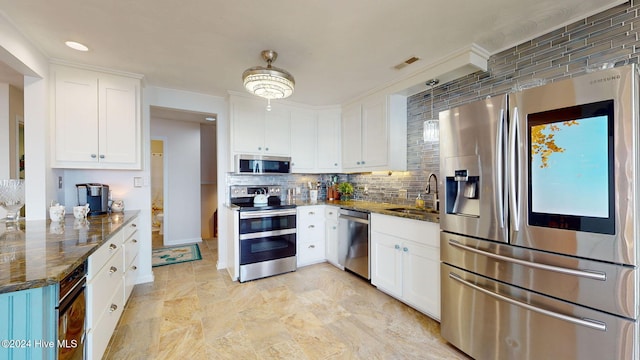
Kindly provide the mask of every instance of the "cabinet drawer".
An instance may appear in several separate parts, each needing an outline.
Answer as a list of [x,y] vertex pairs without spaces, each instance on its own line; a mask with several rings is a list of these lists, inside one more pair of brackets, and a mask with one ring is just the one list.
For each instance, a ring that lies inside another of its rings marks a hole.
[[88,258],[88,280],[92,280],[109,260],[120,248],[123,241],[123,231],[118,231]]
[[297,263],[300,266],[308,265],[314,263],[320,262],[325,260],[325,252],[324,239],[320,239],[322,240],[312,242],[300,243],[298,245]]
[[371,218],[371,231],[375,231],[381,233],[391,235],[395,237],[415,241],[424,245],[434,246],[439,248],[439,224],[430,222],[385,215],[372,213]]
[[124,233],[123,240],[124,241],[126,242],[137,230],[138,226],[138,219],[137,217],[124,227],[122,231]]
[[134,286],[135,285],[139,270],[139,257],[136,256],[131,262],[125,269],[124,284],[124,305],[130,296]]
[[137,255],[139,251],[140,246],[140,242],[138,238],[138,234],[137,232],[132,235],[130,239],[125,242],[123,246],[124,248],[124,258],[123,269],[127,269],[124,271],[128,271],[128,267],[132,261]]
[[87,349],[88,353],[86,359],[93,359],[97,360],[101,359],[113,333],[120,317],[124,309],[123,288],[122,280],[116,287],[110,289],[112,295],[106,302],[108,305],[97,319],[97,322],[89,326],[87,336]]
[[325,217],[326,221],[338,221],[338,212],[339,208],[338,207],[330,206],[326,206],[325,209]]
[[[119,249],[114,256],[107,263],[97,275],[89,282],[87,287],[89,302],[89,317],[90,323],[95,323],[104,312],[107,311],[111,304],[111,300],[115,289],[122,286],[122,281],[124,273],[122,263],[122,253]],[[122,298],[122,292],[121,294],[120,298]]]
[[300,243],[314,242],[319,241],[324,239],[324,222],[320,222],[316,223],[298,224],[297,241]]

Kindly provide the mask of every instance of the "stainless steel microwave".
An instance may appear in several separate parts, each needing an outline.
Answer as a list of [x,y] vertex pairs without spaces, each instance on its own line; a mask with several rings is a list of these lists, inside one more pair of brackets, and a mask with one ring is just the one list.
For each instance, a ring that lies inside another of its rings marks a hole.
[[240,174],[288,174],[291,170],[291,158],[289,157],[268,156],[254,155],[235,155],[235,173]]

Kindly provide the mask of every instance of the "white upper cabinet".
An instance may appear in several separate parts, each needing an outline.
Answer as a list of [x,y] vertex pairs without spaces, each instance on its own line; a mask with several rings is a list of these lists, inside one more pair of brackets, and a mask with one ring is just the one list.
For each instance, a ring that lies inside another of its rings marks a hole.
[[336,173],[341,171],[340,146],[340,110],[336,108],[331,109],[311,110],[294,109],[291,116],[292,122],[291,142],[292,146],[292,172],[297,173]]
[[123,76],[58,65],[52,65],[53,82],[51,87],[52,105],[53,140],[52,145],[52,166],[60,168],[105,169],[141,169],[141,153],[140,78]]
[[231,95],[230,99],[231,113],[230,137],[231,149],[231,171],[233,171],[235,155],[243,154],[283,156],[291,156],[291,173],[341,173],[340,131],[341,111],[336,107],[319,109],[309,106],[294,106],[277,102],[272,102],[272,111],[266,111],[266,100],[257,98],[253,99],[237,95]]
[[315,171],[316,167],[317,135],[317,112],[310,110],[293,110],[291,116],[291,134],[292,172],[296,173],[307,172],[307,173]]
[[290,111],[277,104],[272,104],[273,109],[269,111],[265,110],[267,104],[265,99],[256,100],[233,96],[231,96],[231,139],[232,157],[237,154],[271,155],[276,156],[291,156],[291,144],[290,140],[291,130]]
[[344,108],[342,118],[342,167],[345,172],[361,172],[381,170],[406,170],[406,133],[407,129],[406,114],[406,97],[398,95],[372,95],[360,101],[349,105]]
[[341,113],[340,109],[324,109],[318,111],[317,144],[316,161],[318,173],[334,173],[342,171],[341,146]]

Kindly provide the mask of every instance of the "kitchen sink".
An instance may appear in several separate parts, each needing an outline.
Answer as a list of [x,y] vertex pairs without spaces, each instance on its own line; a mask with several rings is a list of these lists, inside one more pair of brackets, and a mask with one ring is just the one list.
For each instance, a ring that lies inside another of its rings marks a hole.
[[438,210],[432,209],[422,209],[412,208],[401,207],[397,208],[389,208],[384,210],[395,212],[414,215],[430,215],[439,214]]

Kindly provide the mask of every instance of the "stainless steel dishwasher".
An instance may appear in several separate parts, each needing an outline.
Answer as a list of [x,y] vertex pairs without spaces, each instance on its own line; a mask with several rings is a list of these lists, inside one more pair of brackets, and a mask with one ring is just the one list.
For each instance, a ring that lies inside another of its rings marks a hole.
[[365,279],[370,280],[370,264],[369,260],[370,248],[370,233],[369,229],[370,213],[366,212],[343,209],[339,209],[339,218],[338,255],[338,260],[340,265]]

